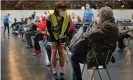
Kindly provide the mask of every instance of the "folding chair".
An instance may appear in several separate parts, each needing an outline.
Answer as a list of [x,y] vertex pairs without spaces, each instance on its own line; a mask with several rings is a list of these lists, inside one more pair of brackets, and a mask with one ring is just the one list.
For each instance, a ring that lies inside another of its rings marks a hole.
[[[63,48],[65,49],[66,53],[65,56],[67,64],[68,62],[69,57],[70,58],[69,52],[68,51],[68,47]],[[68,55],[68,59],[67,58]],[[67,55],[67,56],[66,57],[66,55]]]
[[[91,80],[93,80],[95,72],[97,69],[100,79],[101,80],[102,80],[102,78],[99,70],[101,69],[105,69],[107,72],[109,79],[110,80],[111,80],[111,79],[108,69],[106,65],[108,64],[108,58],[110,63],[112,56],[112,54],[109,60],[109,54],[110,56],[111,49],[109,49],[106,60],[104,64],[105,65],[99,65],[95,52],[94,53],[95,59],[98,66],[95,67],[90,70],[94,70],[91,77]],[[82,71],[82,76],[86,65],[87,64],[84,64]]]

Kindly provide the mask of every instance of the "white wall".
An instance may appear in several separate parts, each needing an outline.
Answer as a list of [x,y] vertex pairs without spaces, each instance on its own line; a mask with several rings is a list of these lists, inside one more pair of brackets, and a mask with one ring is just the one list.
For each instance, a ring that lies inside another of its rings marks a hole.
[[[4,15],[5,15],[9,13],[10,13],[10,15],[9,19],[12,23],[15,17],[18,21],[20,21],[21,18],[23,18],[31,16],[31,15],[34,11],[38,14],[36,15],[42,16],[40,15],[44,15],[44,11],[47,11],[45,10],[1,10],[1,23],[4,23],[2,22]],[[131,10],[113,10],[115,18],[116,19],[131,19],[132,18],[133,10],[133,9]],[[68,10],[68,11],[71,15],[73,12],[77,15],[79,15],[82,19],[84,12],[84,10]],[[96,16],[98,12],[96,11],[98,10],[94,10],[94,12],[95,16]],[[1,24],[2,26],[4,25],[2,24]]]

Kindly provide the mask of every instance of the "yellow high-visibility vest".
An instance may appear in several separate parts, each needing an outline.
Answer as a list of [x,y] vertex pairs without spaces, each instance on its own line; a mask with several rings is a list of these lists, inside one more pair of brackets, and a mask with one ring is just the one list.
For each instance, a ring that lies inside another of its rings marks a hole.
[[[70,21],[70,17],[68,13],[64,18],[63,22],[62,27],[61,33],[59,34],[55,32],[51,32],[53,33],[55,39],[58,40],[59,39],[59,35],[62,36],[66,35],[64,34],[67,29],[69,21]],[[51,27],[57,27],[58,23],[56,16],[54,15],[54,11],[53,10],[48,12],[50,12],[51,20],[51,22],[53,26]],[[49,36],[49,33],[48,34]]]

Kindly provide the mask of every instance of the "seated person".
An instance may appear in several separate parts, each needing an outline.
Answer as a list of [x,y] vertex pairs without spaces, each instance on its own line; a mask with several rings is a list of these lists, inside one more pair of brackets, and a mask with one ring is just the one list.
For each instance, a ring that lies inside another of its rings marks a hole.
[[15,23],[11,24],[11,27],[13,32],[15,28],[13,27],[16,27],[17,23],[16,25],[17,21],[17,20],[18,19],[14,18],[14,22]]
[[124,38],[127,38],[131,36],[127,33],[131,31],[128,27],[124,27],[120,32],[119,38],[118,39],[118,43],[119,51],[124,51],[122,50],[126,47],[123,42]]
[[27,26],[26,29],[27,27],[27,31],[25,33],[26,40],[27,44],[27,48],[33,48],[32,41],[31,40],[31,36],[34,36],[35,35],[37,30],[37,26],[32,22],[34,22],[32,18],[30,16],[28,19],[28,22],[26,26]]
[[22,33],[23,29],[22,23],[18,22],[16,24],[16,28],[13,32],[12,34],[18,35],[16,34]]
[[[101,27],[95,31],[91,32],[85,32],[83,33],[83,37],[81,37],[91,41],[91,45],[90,48],[91,46],[90,50],[94,49],[95,52],[100,53],[98,54],[105,52],[103,53],[107,53],[108,49],[106,49],[102,46],[106,46],[111,48],[115,47],[111,45],[115,45],[116,43],[119,31],[116,23],[115,22],[115,21],[112,9],[108,7],[101,7],[99,11],[99,16],[101,24],[102,22],[102,27]],[[93,65],[91,64],[86,60],[88,60],[87,53],[75,53],[73,52],[71,56],[71,62],[73,71],[72,80],[82,80],[82,76],[79,63],[86,63],[87,61],[87,67],[89,68],[91,68],[89,67]],[[113,58],[111,60],[113,63]],[[75,50],[76,52],[76,49]]]
[[39,55],[37,54],[41,53],[41,49],[39,43],[40,40],[45,40],[46,38],[46,28],[47,24],[46,26],[46,20],[44,16],[42,19],[42,22],[38,24],[36,24],[37,28],[37,31],[34,38],[34,47],[35,51],[33,55],[34,56]]
[[78,22],[81,22],[81,18],[82,17],[78,16],[77,17]]

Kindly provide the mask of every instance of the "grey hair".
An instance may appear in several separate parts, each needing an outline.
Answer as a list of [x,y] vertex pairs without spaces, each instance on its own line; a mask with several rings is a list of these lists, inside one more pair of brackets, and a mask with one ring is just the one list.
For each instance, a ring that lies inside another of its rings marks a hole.
[[108,20],[112,21],[113,23],[115,21],[114,14],[113,15],[113,11],[110,7],[104,6],[106,7],[102,7],[100,10],[101,17],[101,21],[104,22]]

